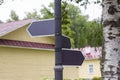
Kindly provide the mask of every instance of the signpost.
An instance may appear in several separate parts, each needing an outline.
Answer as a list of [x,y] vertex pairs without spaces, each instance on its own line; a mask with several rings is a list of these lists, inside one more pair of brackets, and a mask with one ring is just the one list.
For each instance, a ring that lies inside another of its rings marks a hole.
[[[29,26],[27,30],[30,35],[35,37],[38,36],[51,36],[51,35],[55,36],[55,69],[54,67],[55,71],[55,80],[63,80],[63,65],[70,65],[74,66],[79,65],[79,66],[83,63],[84,59],[84,57],[80,51],[70,50],[71,46],[70,39],[67,37],[62,35],[61,26],[61,0],[54,0],[55,4],[55,20],[53,19],[46,20],[34,22]],[[63,48],[67,48],[68,49],[63,49]]]
[[62,58],[62,36],[61,23],[61,0],[54,0],[55,4],[54,2],[55,6],[55,69],[54,67],[55,71],[55,80],[63,80],[63,71]]

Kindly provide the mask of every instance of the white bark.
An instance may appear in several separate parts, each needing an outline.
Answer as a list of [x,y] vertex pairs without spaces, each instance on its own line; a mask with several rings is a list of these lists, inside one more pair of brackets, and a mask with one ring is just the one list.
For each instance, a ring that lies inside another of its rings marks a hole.
[[103,49],[102,66],[101,71],[102,69],[102,74],[103,80],[120,80],[120,0],[103,0],[103,26],[104,26],[103,28],[104,42]]

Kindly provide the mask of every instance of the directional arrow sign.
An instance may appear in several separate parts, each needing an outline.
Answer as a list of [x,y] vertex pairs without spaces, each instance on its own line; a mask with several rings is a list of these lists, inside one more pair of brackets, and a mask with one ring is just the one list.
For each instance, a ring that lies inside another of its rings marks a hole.
[[[55,25],[55,20],[54,19],[50,19],[48,20],[38,21],[34,22],[29,26],[27,30],[31,36],[50,36],[50,35],[54,36],[55,32],[55,27],[54,23]],[[66,36],[62,36],[62,41],[63,45],[62,43],[62,48],[71,48],[71,44],[70,39]]]
[[32,23],[28,28],[28,31],[31,36],[45,36],[54,35],[55,31],[55,27],[54,23],[55,25],[55,20],[53,19],[48,20],[38,21]]
[[83,55],[80,51],[70,50],[62,50],[62,61],[63,65],[73,65],[71,66],[79,65],[79,66],[83,63],[84,59],[85,59]]

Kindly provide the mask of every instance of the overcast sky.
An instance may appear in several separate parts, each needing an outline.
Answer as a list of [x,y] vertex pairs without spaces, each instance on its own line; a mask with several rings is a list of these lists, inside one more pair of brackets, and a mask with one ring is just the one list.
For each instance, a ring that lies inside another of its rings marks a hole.
[[[36,9],[38,12],[42,7],[42,5],[46,5],[45,6],[49,5],[50,2],[54,2],[54,0],[13,0],[15,1],[11,0],[5,0],[4,5],[3,3],[0,7],[0,20],[5,21],[6,21],[7,18],[8,20],[11,10],[14,10],[18,15],[20,18],[21,19],[25,16],[25,12],[30,12],[34,10],[32,9]],[[92,20],[92,19],[100,17],[101,13],[101,7],[97,5],[92,4],[90,5],[89,5],[87,10],[83,10],[85,9],[82,7],[81,8],[83,14],[88,14],[90,16],[90,20]]]

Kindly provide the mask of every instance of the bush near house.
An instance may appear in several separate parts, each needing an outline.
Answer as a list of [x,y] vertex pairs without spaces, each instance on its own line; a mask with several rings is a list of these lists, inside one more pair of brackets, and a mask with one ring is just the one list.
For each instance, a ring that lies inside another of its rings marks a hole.
[[95,77],[91,80],[102,80],[102,78],[100,77]]

